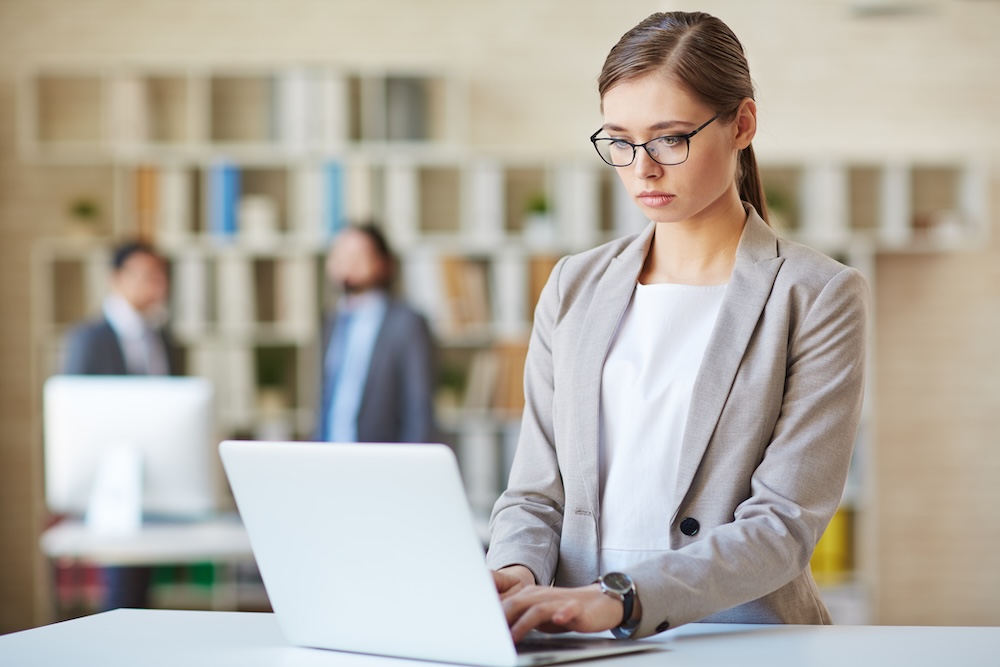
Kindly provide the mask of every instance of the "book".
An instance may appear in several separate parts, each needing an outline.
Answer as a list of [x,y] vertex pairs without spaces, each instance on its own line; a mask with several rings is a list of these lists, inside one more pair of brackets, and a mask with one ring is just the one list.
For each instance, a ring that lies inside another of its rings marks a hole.
[[412,76],[388,76],[385,81],[386,137],[387,141],[422,141],[430,139],[428,99],[428,83],[425,78]]
[[188,170],[178,166],[161,166],[159,170],[158,193],[156,200],[156,235],[160,245],[167,248],[179,247],[189,240],[193,230],[192,211],[192,174]]
[[469,365],[461,407],[467,413],[487,412],[491,409],[496,391],[499,366],[499,358],[493,349],[477,350],[473,355]]
[[385,228],[390,240],[394,246],[401,248],[413,243],[418,238],[420,205],[419,200],[419,185],[418,170],[414,165],[399,163],[387,165],[385,173],[385,189],[386,195]]
[[253,423],[256,404],[255,367],[253,350],[249,347],[237,345],[229,345],[222,351],[224,362],[224,374],[226,389],[226,399],[225,412],[234,427],[240,429],[248,429]]
[[343,164],[338,161],[332,160],[321,163],[314,163],[296,169],[292,174],[292,224],[293,234],[308,246],[319,249],[326,249],[332,240],[347,224],[345,209],[345,182],[346,176]]
[[432,330],[439,335],[447,335],[452,329],[450,305],[445,294],[442,271],[438,254],[425,246],[419,246],[406,253],[401,264],[402,285],[407,301],[415,308],[427,317]]
[[303,151],[318,139],[318,128],[314,120],[319,95],[316,83],[310,72],[303,68],[291,68],[283,71],[277,76],[276,85],[278,94],[276,99],[275,120],[278,138],[286,148],[292,151]]
[[456,256],[445,256],[440,259],[441,284],[446,317],[443,323],[445,332],[452,335],[484,335],[490,332],[490,310],[487,275],[487,268],[485,264],[468,258]]
[[342,205],[346,219],[356,221],[367,221],[373,219],[375,212],[375,200],[376,182],[375,168],[367,162],[359,160],[352,160],[344,166],[342,191],[343,197]]
[[321,145],[335,148],[343,145],[348,141],[349,133],[349,94],[346,76],[342,72],[332,71],[326,71],[320,76],[319,87],[320,131],[319,140]]
[[208,329],[209,311],[209,292],[208,265],[205,258],[188,253],[184,253],[173,262],[172,275],[172,328],[177,337],[192,339],[204,333]]
[[189,370],[191,375],[205,378],[211,381],[215,390],[215,403],[222,428],[228,430],[247,430],[252,423],[255,405],[255,367],[253,350],[246,346],[214,341],[189,347]]
[[119,152],[131,152],[149,140],[149,101],[146,85],[142,77],[131,75],[123,75],[111,78],[109,92],[109,125],[113,143]]
[[291,227],[293,235],[309,246],[318,248],[324,246],[322,199],[322,169],[318,164],[310,163],[299,167],[292,171],[290,179],[291,193]]
[[528,309],[527,298],[528,290],[525,261],[523,253],[507,251],[495,257],[491,265],[492,270],[491,291],[494,319],[494,330],[496,335],[502,338],[510,338],[526,335],[528,327]]
[[323,167],[323,179],[324,187],[322,191],[323,199],[323,219],[322,236],[327,243],[346,226],[344,199],[344,182],[345,178],[343,165],[336,161],[327,161]]
[[493,403],[493,409],[501,415],[512,416],[520,415],[524,408],[523,382],[527,350],[527,344],[519,341],[510,341],[496,344],[494,348],[498,359],[498,367],[496,385]]
[[275,303],[275,321],[280,332],[301,342],[307,342],[312,339],[318,327],[319,300],[317,292],[316,267],[314,259],[310,256],[297,256],[279,259],[276,269]]
[[504,172],[498,163],[490,161],[482,161],[473,165],[466,173],[468,196],[463,200],[465,204],[463,214],[464,233],[475,243],[492,244],[501,241],[504,235],[505,219]]
[[240,173],[239,168],[229,162],[219,162],[209,168],[209,230],[211,235],[216,241],[227,242],[234,240],[238,229],[238,204],[240,197]]
[[135,178],[134,216],[138,239],[147,243],[154,244],[156,240],[157,220],[159,210],[158,197],[159,174],[155,167],[143,165],[136,168]]
[[255,309],[254,287],[255,283],[251,260],[234,253],[226,253],[219,256],[217,263],[217,311],[219,328],[225,331],[239,335],[248,334],[253,328],[256,316]]

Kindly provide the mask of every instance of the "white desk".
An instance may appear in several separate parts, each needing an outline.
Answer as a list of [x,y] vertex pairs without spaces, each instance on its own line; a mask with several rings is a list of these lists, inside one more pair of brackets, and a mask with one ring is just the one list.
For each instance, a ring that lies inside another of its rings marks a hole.
[[[261,586],[241,583],[238,569],[241,565],[254,563],[250,542],[238,515],[230,514],[193,522],[146,522],[137,534],[125,537],[109,537],[92,534],[79,520],[64,520],[45,531],[40,540],[41,551],[51,560],[101,566],[133,566],[188,565],[209,562],[224,566],[216,571],[219,578],[209,590],[193,587],[163,587],[154,599],[156,606],[179,606],[183,608],[207,606],[212,609],[237,609],[249,605],[253,608],[267,608],[267,598]],[[57,594],[53,604],[58,611],[64,606]]]
[[203,562],[238,561],[252,562],[253,558],[249,540],[239,517],[234,514],[193,522],[157,522],[145,523],[136,535],[121,538],[96,536],[89,532],[80,521],[63,521],[44,531],[40,543],[42,552],[51,559],[66,558],[102,566],[184,564]]
[[[383,667],[430,664],[287,646],[272,614],[149,610],[118,610],[0,637],[0,665],[24,667],[56,665],[119,667],[211,666],[270,667]],[[732,667],[805,667],[928,666],[995,667],[1000,664],[1000,628],[856,626],[764,626],[690,624],[654,638],[666,650],[578,664],[629,667]]]

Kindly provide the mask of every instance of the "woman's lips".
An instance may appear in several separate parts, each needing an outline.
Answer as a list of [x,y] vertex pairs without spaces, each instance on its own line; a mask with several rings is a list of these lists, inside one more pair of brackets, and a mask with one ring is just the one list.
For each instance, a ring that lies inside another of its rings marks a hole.
[[675,199],[675,195],[661,192],[643,192],[638,195],[638,200],[646,206],[656,208],[668,205]]

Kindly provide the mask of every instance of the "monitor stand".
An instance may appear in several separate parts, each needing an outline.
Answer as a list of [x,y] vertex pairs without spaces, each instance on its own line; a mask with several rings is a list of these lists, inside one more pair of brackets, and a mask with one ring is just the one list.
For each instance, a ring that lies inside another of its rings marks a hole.
[[142,525],[142,454],[138,448],[128,445],[118,445],[108,449],[99,461],[85,517],[85,524],[89,533],[106,537],[130,537],[139,533]]

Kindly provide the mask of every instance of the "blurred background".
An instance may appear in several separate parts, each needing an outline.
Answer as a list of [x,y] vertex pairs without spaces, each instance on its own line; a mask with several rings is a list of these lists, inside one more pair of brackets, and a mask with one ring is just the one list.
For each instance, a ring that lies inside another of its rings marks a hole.
[[[867,405],[848,492],[812,566],[839,621],[889,624],[1000,624],[1000,203],[1000,2],[993,0],[723,0],[696,3],[635,0],[367,0],[0,0],[0,633],[31,627],[57,618],[52,566],[38,547],[49,516],[44,500],[41,384],[56,370],[66,328],[99,308],[112,241],[137,234],[155,242],[168,257],[172,282],[172,325],[184,349],[185,371],[215,382],[218,436],[308,438],[315,423],[320,312],[328,299],[321,259],[331,234],[346,222],[377,219],[400,254],[402,291],[429,316],[441,350],[436,406],[445,439],[457,449],[473,506],[484,511],[499,491],[516,434],[523,349],[534,299],[555,258],[641,226],[586,139],[601,123],[595,80],[606,54],[623,32],[655,10],[705,10],[725,20],[744,43],[758,89],[759,129],[755,144],[769,201],[782,231],[863,270],[873,287],[874,306]],[[238,197],[224,184],[237,173]]]

